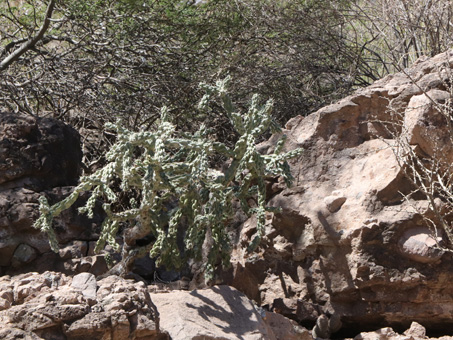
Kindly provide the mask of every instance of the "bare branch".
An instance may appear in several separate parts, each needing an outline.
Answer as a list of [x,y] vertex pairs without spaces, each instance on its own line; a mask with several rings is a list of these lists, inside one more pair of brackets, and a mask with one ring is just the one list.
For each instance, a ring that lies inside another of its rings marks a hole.
[[2,71],[9,67],[12,63],[19,59],[23,54],[35,46],[38,41],[43,38],[45,33],[49,27],[51,20],[50,21],[55,5],[55,0],[50,0],[46,12],[44,21],[37,34],[22,45],[15,51],[1,62],[0,63],[0,71]]

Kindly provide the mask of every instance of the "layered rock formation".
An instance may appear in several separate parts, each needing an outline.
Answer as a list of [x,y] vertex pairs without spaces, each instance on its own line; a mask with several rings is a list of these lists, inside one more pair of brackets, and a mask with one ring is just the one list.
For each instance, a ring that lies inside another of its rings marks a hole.
[[[234,267],[227,281],[256,301],[305,325],[314,325],[316,320],[340,319],[344,330],[350,335],[365,329],[392,326],[401,331],[409,327],[412,321],[417,321],[431,331],[451,332],[453,305],[453,274],[451,253],[437,249],[438,242],[448,243],[442,230],[435,236],[423,221],[423,213],[432,218],[426,198],[422,195],[408,202],[401,195],[414,189],[395,156],[396,137],[403,135],[412,146],[428,157],[436,152],[442,154],[450,164],[453,160],[451,135],[446,119],[436,109],[436,105],[445,103],[450,94],[447,89],[453,58],[450,53],[422,60],[403,73],[391,75],[356,93],[307,117],[296,117],[289,121],[284,132],[288,137],[287,150],[301,147],[305,150],[302,156],[292,162],[292,172],[295,179],[293,187],[288,189],[276,180],[269,184],[269,206],[282,208],[280,213],[269,214],[264,239],[257,254],[246,254],[245,249],[256,230],[253,218],[246,222],[242,228],[234,255]],[[263,152],[273,149],[278,135],[259,146]],[[328,332],[333,333],[340,328],[338,324]]]

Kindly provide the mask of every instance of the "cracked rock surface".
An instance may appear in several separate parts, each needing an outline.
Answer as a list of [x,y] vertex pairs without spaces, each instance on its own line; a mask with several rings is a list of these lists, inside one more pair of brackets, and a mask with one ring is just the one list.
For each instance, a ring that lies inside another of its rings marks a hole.
[[110,340],[195,340],[199,339],[210,340],[312,340],[311,332],[281,315],[258,309],[246,296],[232,287],[224,286],[216,286],[202,290],[155,293],[155,287],[114,276],[98,280],[91,273],[82,273],[72,277],[56,272],[46,272],[41,274],[29,273],[12,277],[6,276],[0,278],[0,338],[6,340],[21,339]]
[[5,276],[0,279],[0,295],[3,302],[0,308],[0,324],[2,328],[2,333],[9,334],[5,339],[17,339],[21,336],[32,339],[158,339],[157,312],[152,302],[146,285],[141,282],[137,283],[114,276],[97,281],[93,274],[85,273],[78,274],[72,278],[63,274],[55,272],[46,272],[42,274],[29,273],[13,277]]
[[[245,250],[256,231],[253,217],[243,224],[233,256],[233,268],[224,278],[227,283],[246,293],[248,297],[303,324],[312,326],[322,315],[340,315],[344,330],[361,332],[361,328],[375,329],[388,326],[406,330],[414,320],[431,330],[451,330],[453,305],[453,279],[452,254],[435,248],[437,244],[445,244],[446,238],[442,229],[436,234],[424,223],[424,216],[436,221],[425,196],[415,197],[408,203],[400,193],[407,194],[414,189],[395,157],[395,136],[405,137],[411,146],[424,155],[442,154],[447,164],[453,163],[453,147],[449,128],[444,116],[436,110],[436,105],[445,103],[449,95],[446,86],[453,62],[452,51],[430,58],[421,59],[405,72],[388,76],[342,100],[305,117],[299,116],[290,120],[283,131],[287,136],[286,151],[303,147],[304,153],[290,162],[295,184],[288,189],[276,178],[268,184],[269,206],[281,208],[281,213],[268,213],[264,238],[256,254],[247,254]],[[273,151],[279,136],[274,136],[258,146],[261,153]],[[389,121],[397,122],[396,126],[382,123]]]

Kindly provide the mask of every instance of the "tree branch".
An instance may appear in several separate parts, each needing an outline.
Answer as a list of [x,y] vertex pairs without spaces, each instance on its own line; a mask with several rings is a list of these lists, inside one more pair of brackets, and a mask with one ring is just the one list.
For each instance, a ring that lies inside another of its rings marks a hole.
[[44,21],[37,34],[33,37],[28,40],[20,47],[7,57],[0,62],[0,71],[2,71],[9,67],[12,63],[19,59],[23,54],[35,46],[38,41],[42,39],[45,33],[49,27],[51,21],[51,17],[55,6],[55,0],[50,0],[46,12]]

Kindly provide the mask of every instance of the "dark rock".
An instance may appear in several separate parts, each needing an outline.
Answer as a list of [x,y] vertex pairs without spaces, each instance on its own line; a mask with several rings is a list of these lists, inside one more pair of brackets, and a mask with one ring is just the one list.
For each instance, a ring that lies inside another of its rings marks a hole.
[[79,134],[71,127],[57,120],[48,118],[37,118],[18,114],[0,113],[0,189],[23,187],[36,191],[40,191],[58,186],[72,185],[76,184],[81,171],[81,161],[82,155]]
[[20,244],[16,249],[13,255],[12,262],[11,260],[11,265],[14,267],[18,267],[24,264],[30,263],[32,261],[36,259],[37,255],[37,250],[27,244]]
[[[54,119],[33,117],[19,114],[1,113],[0,118],[0,266],[2,273],[19,273],[31,270],[41,272],[52,269],[64,271],[79,270],[90,270],[91,265],[72,266],[63,262],[86,256],[87,250],[82,248],[78,254],[74,249],[65,251],[65,245],[77,240],[83,243],[97,239],[99,216],[93,220],[77,213],[77,205],[62,213],[54,222],[55,230],[59,241],[63,248],[60,256],[51,252],[47,235],[33,228],[33,224],[38,216],[38,198],[44,194],[52,204],[59,201],[70,194],[81,173],[81,151],[79,135],[72,127]],[[98,264],[96,271],[101,270]]]

